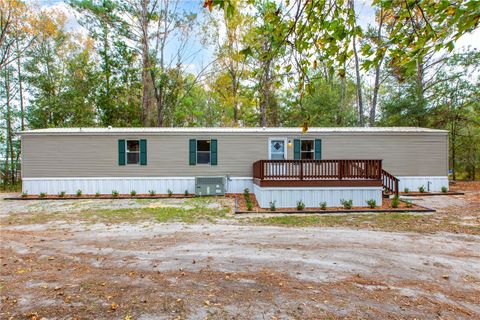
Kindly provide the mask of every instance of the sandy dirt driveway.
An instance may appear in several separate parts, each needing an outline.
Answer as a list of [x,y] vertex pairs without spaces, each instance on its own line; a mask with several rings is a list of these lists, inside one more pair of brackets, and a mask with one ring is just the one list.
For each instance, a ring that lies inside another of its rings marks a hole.
[[360,318],[383,319],[480,319],[480,236],[470,234],[390,232],[342,228],[301,228],[249,225],[222,222],[198,224],[141,222],[116,224],[51,221],[44,223],[4,225],[1,230],[1,296],[0,319],[165,319],[356,319]]

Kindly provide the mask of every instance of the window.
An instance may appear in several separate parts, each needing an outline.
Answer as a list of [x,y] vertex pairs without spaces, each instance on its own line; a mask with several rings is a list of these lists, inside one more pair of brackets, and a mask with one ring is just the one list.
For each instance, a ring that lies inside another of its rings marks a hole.
[[315,158],[314,151],[314,140],[301,140],[301,159],[304,160],[310,160]]
[[126,143],[126,163],[129,164],[139,164],[140,160],[140,144],[139,140],[127,140]]
[[211,156],[211,141],[209,140],[197,140],[197,164],[210,164],[211,160],[210,158]]

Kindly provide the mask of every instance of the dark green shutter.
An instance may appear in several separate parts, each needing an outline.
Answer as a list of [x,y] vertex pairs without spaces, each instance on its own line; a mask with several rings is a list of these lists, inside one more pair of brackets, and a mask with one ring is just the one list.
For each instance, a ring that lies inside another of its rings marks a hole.
[[140,142],[140,165],[147,165],[147,140],[143,139],[141,139]]
[[321,160],[322,158],[322,150],[321,139],[315,139],[314,151],[315,155],[315,160]]
[[211,165],[217,165],[217,139],[211,139]]
[[295,139],[294,142],[294,160],[300,160],[301,158],[300,150],[301,148],[301,144],[299,139]]
[[121,139],[119,139],[118,142],[118,164],[121,165],[125,165],[125,140]]
[[196,139],[190,139],[189,142],[189,164],[192,165],[196,165]]

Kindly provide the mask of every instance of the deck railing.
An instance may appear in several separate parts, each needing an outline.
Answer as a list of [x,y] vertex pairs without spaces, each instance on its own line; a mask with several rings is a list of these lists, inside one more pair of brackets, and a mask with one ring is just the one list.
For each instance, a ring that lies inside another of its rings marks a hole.
[[260,160],[253,163],[253,175],[254,179],[267,180],[378,180],[382,179],[382,160]]

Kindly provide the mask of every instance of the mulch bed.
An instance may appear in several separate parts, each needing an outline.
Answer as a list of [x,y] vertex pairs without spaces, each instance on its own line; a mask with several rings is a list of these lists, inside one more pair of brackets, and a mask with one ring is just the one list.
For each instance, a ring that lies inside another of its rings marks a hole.
[[56,195],[46,195],[45,197],[41,197],[38,195],[28,195],[24,197],[21,196],[15,197],[4,198],[4,200],[76,200],[99,199],[154,199],[177,198],[177,199],[188,198],[192,198],[196,196],[193,194],[186,195],[182,194],[173,194],[170,196],[167,194],[147,195],[149,194],[138,194],[134,196],[127,194],[120,194],[115,197],[112,195],[101,195],[97,196],[93,195],[84,195],[80,196],[72,195],[66,195],[63,197]]
[[400,196],[439,196],[460,195],[464,195],[464,193],[463,192],[453,191],[450,191],[446,192],[410,192],[406,193],[402,192],[399,193]]
[[392,199],[383,199],[382,205],[374,208],[364,207],[353,207],[350,209],[346,209],[342,207],[329,207],[325,210],[318,208],[306,208],[303,210],[298,210],[295,208],[278,208],[274,211],[272,211],[268,208],[262,208],[259,206],[254,194],[249,194],[253,204],[253,210],[248,211],[245,199],[243,194],[239,194],[235,196],[237,197],[235,214],[258,213],[273,213],[271,214],[279,213],[283,214],[287,213],[296,214],[294,213],[307,214],[313,214],[311,213],[319,214],[342,213],[351,213],[374,212],[393,212],[391,213],[400,212],[435,212],[435,210],[415,204],[408,204],[407,202],[400,200],[397,208],[392,208],[391,203]]

